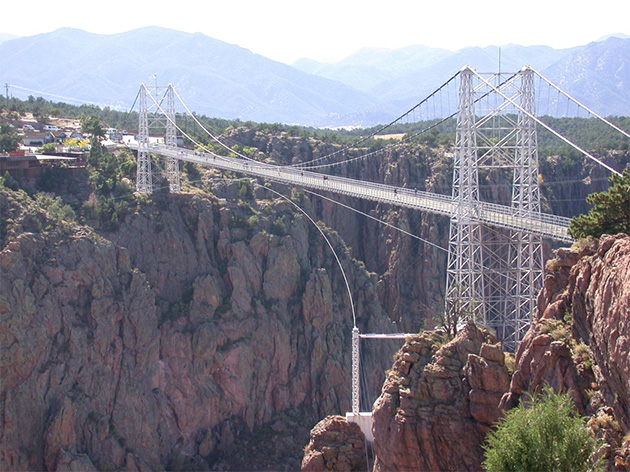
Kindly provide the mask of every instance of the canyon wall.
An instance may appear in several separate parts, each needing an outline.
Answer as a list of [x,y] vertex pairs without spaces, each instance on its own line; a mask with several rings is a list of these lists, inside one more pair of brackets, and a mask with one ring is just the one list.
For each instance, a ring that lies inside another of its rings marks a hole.
[[[483,445],[487,434],[503,413],[548,386],[571,397],[579,414],[585,417],[585,424],[601,442],[597,455],[603,458],[607,471],[630,471],[630,355],[630,237],[621,234],[614,236],[604,235],[598,240],[582,240],[571,248],[560,248],[548,263],[544,287],[539,296],[536,318],[514,357],[504,353],[493,335],[469,323],[449,343],[444,331],[427,331],[409,338],[398,353],[373,409],[374,471],[445,470],[482,471]],[[322,421],[303,460],[303,467],[316,462],[328,450],[325,425]],[[323,462],[326,467],[318,470],[351,470]]]
[[[136,201],[137,207],[114,232],[97,234],[88,226],[52,220],[23,193],[4,190],[0,192],[0,298],[2,371],[0,429],[0,462],[2,470],[139,470],[209,468],[296,470],[309,429],[320,417],[346,411],[350,405],[350,341],[353,319],[343,278],[334,258],[317,229],[286,202],[265,201],[259,209],[256,202],[223,203],[213,198],[188,195],[160,195]],[[342,241],[333,233],[327,232],[348,276],[356,306],[357,325],[364,332],[395,330],[378,303],[375,277],[349,257]],[[369,370],[384,372],[379,360],[392,357],[384,352],[368,364]]]

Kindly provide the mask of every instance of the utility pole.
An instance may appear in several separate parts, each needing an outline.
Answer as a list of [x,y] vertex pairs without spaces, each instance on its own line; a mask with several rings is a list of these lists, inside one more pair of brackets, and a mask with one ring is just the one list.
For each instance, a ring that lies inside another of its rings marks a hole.
[[5,83],[6,102],[7,110],[9,106],[9,84],[7,83]]

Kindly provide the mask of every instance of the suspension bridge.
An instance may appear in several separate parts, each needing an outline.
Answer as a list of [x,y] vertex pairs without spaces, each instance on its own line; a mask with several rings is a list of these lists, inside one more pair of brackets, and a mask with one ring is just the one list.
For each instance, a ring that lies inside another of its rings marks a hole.
[[[537,116],[536,109],[541,107],[535,93],[535,80],[553,90],[557,106],[560,98],[588,117],[603,122],[629,139],[629,134],[568,95],[529,66],[513,74],[481,74],[466,66],[425,99],[376,132],[355,142],[354,146],[412,116],[439,118],[438,124],[450,119],[457,119],[456,142],[452,154],[454,166],[452,192],[448,195],[343,177],[322,172],[324,168],[372,156],[374,152],[349,159],[340,151],[306,162],[289,165],[277,165],[255,160],[232,149],[204,127],[185,105],[172,85],[167,86],[163,97],[155,97],[143,83],[136,100],[139,104],[139,133],[130,146],[137,151],[138,163],[136,190],[141,193],[152,193],[156,172],[154,156],[163,156],[166,163],[163,170],[171,192],[180,192],[179,161],[185,161],[292,186],[318,190],[446,216],[450,218],[450,225],[445,300],[445,314],[455,320],[474,318],[494,330],[507,349],[514,350],[528,329],[544,276],[543,239],[567,242],[574,241],[568,233],[569,219],[541,211],[537,131],[540,127],[611,172],[620,173],[604,161],[583,149],[553,129]],[[176,97],[199,126],[227,150],[224,156],[197,144],[176,122],[175,101]],[[480,195],[480,174],[494,173],[508,174],[512,187],[510,203],[485,202]],[[364,338],[391,338],[397,335],[360,334],[355,324],[353,332],[353,380],[352,415],[359,416],[359,339]],[[435,99],[444,89],[457,82],[457,98],[436,112]],[[149,130],[157,123],[165,132],[163,143],[150,143]],[[197,145],[195,151],[177,146],[178,132]],[[434,124],[420,132],[435,128]]]
[[[218,155],[212,152],[202,152],[171,147],[163,144],[153,144],[148,147],[150,152],[169,158],[214,167],[221,170],[237,172],[287,185],[319,190],[442,215],[453,218],[457,216],[458,203],[454,197],[407,188],[364,181],[303,170],[295,167],[281,166]],[[560,241],[571,242],[574,240],[567,233],[569,218],[531,211],[516,215],[511,208],[501,204],[486,203],[468,216],[471,221],[503,228],[523,231]],[[135,150],[139,149],[138,143],[132,143],[128,146]]]

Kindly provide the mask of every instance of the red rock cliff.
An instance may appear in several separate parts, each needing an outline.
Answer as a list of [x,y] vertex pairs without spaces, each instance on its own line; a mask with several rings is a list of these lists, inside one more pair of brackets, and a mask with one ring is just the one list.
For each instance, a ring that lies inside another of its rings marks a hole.
[[511,381],[504,363],[504,354],[492,336],[469,325],[450,343],[442,347],[430,332],[409,340],[398,354],[373,410],[376,460],[374,471],[450,470],[480,470],[483,457],[481,446],[490,427],[499,417],[502,409],[516,406],[520,399],[549,385],[556,391],[570,394],[581,413],[589,417],[587,424],[604,442],[599,454],[606,457],[609,471],[630,471],[630,441],[628,437],[630,410],[630,236],[603,236],[599,241],[581,243],[574,248],[557,250],[555,259],[549,262],[544,288],[539,295],[536,320],[518,350],[515,368]]
[[[176,469],[297,469],[310,426],[323,416],[350,408],[350,338],[352,322],[341,274],[317,229],[279,203],[270,217],[248,220],[248,210],[205,197],[156,195],[148,201],[139,201],[137,210],[122,223],[120,231],[98,235],[88,227],[51,220],[23,194],[0,190],[0,366],[0,470],[155,470],[161,467]],[[343,261],[362,312],[358,323],[363,331],[392,329],[378,304],[373,277],[345,256]],[[272,234],[273,222],[283,214],[283,229]],[[344,255],[343,243],[332,235],[334,245]]]
[[570,394],[578,409],[591,418],[588,423],[606,443],[602,452],[609,460],[610,470],[630,470],[630,444],[622,445],[622,439],[630,430],[630,237],[622,234],[615,236],[604,235],[599,241],[585,242],[575,248],[557,250],[555,259],[548,263],[544,287],[539,296],[537,319],[521,344],[517,353],[515,370],[509,391],[502,400],[502,407],[509,408],[515,406],[522,397],[549,385],[556,391]]
[[481,470],[482,451],[481,444],[492,423],[499,418],[499,401],[509,385],[509,376],[502,349],[493,335],[469,322],[451,343],[438,347],[445,336],[435,332],[427,332],[408,340],[401,350],[384,384],[381,395],[374,404],[373,419],[375,462],[374,471],[468,471]]

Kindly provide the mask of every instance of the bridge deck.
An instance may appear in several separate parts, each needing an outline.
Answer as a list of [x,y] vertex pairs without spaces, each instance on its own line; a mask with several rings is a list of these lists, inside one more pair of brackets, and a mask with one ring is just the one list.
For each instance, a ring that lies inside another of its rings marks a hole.
[[[454,219],[458,217],[458,204],[452,197],[429,192],[313,172],[292,167],[287,167],[222,156],[212,153],[201,153],[189,150],[153,144],[147,149],[152,153],[222,169],[241,173],[295,186],[326,191],[429,212],[447,216]],[[573,242],[567,231],[570,219],[549,214],[518,211],[505,205],[483,202],[478,204],[474,212],[462,207],[459,212],[459,218],[465,218],[472,222],[478,222],[497,227],[510,229],[538,235],[560,241]],[[139,145],[133,141],[129,147],[137,150]]]

